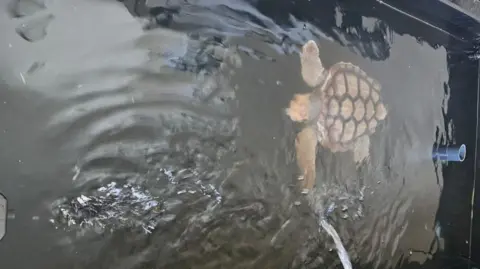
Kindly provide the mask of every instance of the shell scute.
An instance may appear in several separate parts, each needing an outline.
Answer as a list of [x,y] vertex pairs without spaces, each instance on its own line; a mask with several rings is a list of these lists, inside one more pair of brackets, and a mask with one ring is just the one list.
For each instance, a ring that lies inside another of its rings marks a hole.
[[362,70],[357,66],[350,63],[340,62],[331,67],[329,71],[329,77],[325,82],[323,95],[325,110],[327,117],[319,117],[318,124],[326,126],[328,143],[333,147],[346,150],[352,146],[361,136],[368,135],[374,132],[379,122],[385,119],[388,112],[385,106],[382,102],[380,94],[380,85],[377,80],[370,77]]

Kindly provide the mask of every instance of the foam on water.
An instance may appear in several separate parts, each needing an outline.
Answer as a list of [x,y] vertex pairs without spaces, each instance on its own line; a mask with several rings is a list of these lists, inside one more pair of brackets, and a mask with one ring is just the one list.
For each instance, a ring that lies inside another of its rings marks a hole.
[[[75,197],[65,198],[59,200],[53,205],[52,209],[56,217],[50,221],[56,225],[75,230],[82,228],[86,230],[91,229],[101,232],[110,228],[141,227],[145,233],[150,233],[160,225],[173,221],[175,217],[169,206],[172,202],[172,199],[155,195],[145,186],[129,182],[123,183],[112,181],[112,182]],[[177,185],[178,176],[176,177],[172,175],[172,171],[162,170],[165,176],[169,179],[170,183],[178,186],[171,188],[169,192],[175,197],[179,195],[187,195],[199,197],[203,196],[207,197],[214,204],[218,204],[222,199],[222,197],[212,184],[205,184],[200,180],[192,178],[192,184],[186,185]]]

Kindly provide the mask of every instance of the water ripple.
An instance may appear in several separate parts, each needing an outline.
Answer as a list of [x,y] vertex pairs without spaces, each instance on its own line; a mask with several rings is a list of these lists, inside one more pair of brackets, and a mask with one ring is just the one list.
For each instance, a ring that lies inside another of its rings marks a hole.
[[[208,1],[186,2],[171,16],[168,31],[159,26],[145,27],[142,35],[117,46],[104,56],[98,51],[86,54],[93,60],[83,65],[70,65],[51,90],[64,105],[46,124],[50,140],[74,152],[76,160],[72,191],[52,204],[52,224],[69,232],[72,253],[103,236],[105,240],[88,250],[82,260],[85,268],[190,268],[313,268],[334,266],[340,263],[333,250],[336,244],[324,230],[319,230],[319,219],[326,219],[333,225],[347,252],[354,264],[371,264],[375,267],[393,266],[405,250],[405,236],[414,225],[412,207],[424,203],[422,192],[436,184],[428,181],[436,175],[424,159],[406,160],[405,145],[415,146],[432,143],[437,129],[442,137],[445,132],[442,107],[447,98],[441,85],[446,78],[446,70],[434,69],[444,65],[444,50],[423,47],[420,53],[414,39],[392,33],[385,23],[372,18],[362,20],[362,29],[348,26],[341,6],[336,9],[336,25],[327,33],[292,12],[284,23],[276,21],[249,3],[242,1],[228,1],[220,5]],[[391,110],[383,130],[372,138],[372,157],[368,165],[358,171],[351,165],[349,154],[333,154],[325,150],[318,154],[318,187],[306,197],[300,196],[296,190],[297,178],[292,150],[296,128],[281,114],[293,94],[309,90],[300,80],[297,53],[300,44],[311,38],[320,40],[324,62],[329,65],[340,60],[352,61],[380,80],[384,86],[385,99]],[[375,33],[373,40],[353,46],[350,40],[361,33]],[[34,73],[33,78],[52,68],[48,61]],[[418,64],[407,62],[406,52],[424,60]],[[388,59],[382,62],[372,62],[363,58],[367,53],[371,59]],[[349,34],[339,33],[344,27]]]

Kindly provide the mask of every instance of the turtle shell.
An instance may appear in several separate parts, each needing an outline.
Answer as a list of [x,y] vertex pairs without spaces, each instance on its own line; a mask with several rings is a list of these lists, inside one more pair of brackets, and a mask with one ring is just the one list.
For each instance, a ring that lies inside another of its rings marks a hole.
[[385,119],[387,111],[381,99],[380,94],[381,86],[378,81],[370,77],[362,70],[358,67],[350,63],[341,62],[332,66],[323,85],[317,91],[321,97],[321,106],[319,115],[317,121],[317,128],[322,128],[325,134],[323,143],[329,145],[337,151],[345,151],[351,148],[360,137],[372,134],[375,130],[379,122]]

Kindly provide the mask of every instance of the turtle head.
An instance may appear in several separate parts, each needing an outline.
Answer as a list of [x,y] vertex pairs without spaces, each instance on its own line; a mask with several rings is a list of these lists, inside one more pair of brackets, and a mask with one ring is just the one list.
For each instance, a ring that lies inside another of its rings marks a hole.
[[309,40],[302,46],[302,50],[300,54],[301,66],[301,70],[302,76],[305,82],[311,87],[315,87],[319,85],[323,79],[324,75],[324,68],[320,58],[319,57],[319,48],[314,40]]
[[308,120],[309,120],[310,114],[310,94],[295,94],[289,104],[289,107],[285,109],[285,113],[289,116],[292,121],[300,122],[304,122]]

